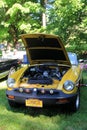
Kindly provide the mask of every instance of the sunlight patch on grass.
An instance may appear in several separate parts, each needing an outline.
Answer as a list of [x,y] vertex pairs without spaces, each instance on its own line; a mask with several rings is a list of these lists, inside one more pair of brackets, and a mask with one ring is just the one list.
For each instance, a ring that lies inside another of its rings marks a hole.
[[35,117],[29,115],[25,115],[25,114],[19,112],[19,114],[17,111],[17,113],[10,111],[5,111],[5,113],[1,114],[0,115],[2,117],[3,117],[0,121],[0,127],[2,127],[3,125],[4,130],[12,130],[10,129],[15,130],[25,130],[23,129],[28,130],[58,130],[59,128],[58,122],[55,122],[54,124],[55,117],[53,118],[48,117],[50,116],[45,116],[43,115],[42,117],[42,115],[38,117],[37,116]]
[[0,89],[2,89],[6,88],[6,81],[2,81],[4,82],[0,82]]
[[59,129],[59,125],[53,122],[52,121],[50,117],[48,117],[44,116],[44,119],[41,115],[41,117],[34,117],[36,118],[32,117],[30,119],[30,116],[25,116],[28,118],[24,119],[22,126],[21,130],[22,129],[23,130],[24,129],[29,130],[30,127],[30,130],[47,130],[45,129],[50,130],[54,130],[55,127],[55,130],[58,130]]

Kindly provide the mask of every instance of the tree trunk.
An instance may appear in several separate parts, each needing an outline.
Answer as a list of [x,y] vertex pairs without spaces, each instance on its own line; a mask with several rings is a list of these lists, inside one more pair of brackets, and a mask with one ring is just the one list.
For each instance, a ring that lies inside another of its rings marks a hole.
[[15,49],[18,43],[18,34],[17,36],[18,29],[14,26],[16,25],[10,25],[10,28],[9,33],[10,33],[13,40],[13,45]]
[[42,12],[42,26],[45,27],[46,27],[46,8],[47,0],[41,0],[40,2],[42,7],[44,8],[44,12]]

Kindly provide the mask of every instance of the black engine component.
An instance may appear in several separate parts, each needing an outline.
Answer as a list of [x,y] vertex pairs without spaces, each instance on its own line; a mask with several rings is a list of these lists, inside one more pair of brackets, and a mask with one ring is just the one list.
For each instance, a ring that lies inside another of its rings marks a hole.
[[28,83],[31,84],[52,84],[53,82],[53,78],[59,80],[61,80],[62,76],[59,70],[58,66],[52,66],[44,65],[41,65],[37,66],[33,66],[27,69],[25,73],[24,72],[24,77],[27,77],[28,79]]
[[53,83],[51,82],[53,82],[51,78],[30,78],[28,81],[28,83],[33,84],[47,84],[48,85]]

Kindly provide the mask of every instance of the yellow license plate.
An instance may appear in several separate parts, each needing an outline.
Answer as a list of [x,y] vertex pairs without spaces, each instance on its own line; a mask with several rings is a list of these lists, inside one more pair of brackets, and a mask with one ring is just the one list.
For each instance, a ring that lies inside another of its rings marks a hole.
[[33,107],[43,107],[43,103],[42,100],[34,99],[27,99],[26,102],[26,106]]

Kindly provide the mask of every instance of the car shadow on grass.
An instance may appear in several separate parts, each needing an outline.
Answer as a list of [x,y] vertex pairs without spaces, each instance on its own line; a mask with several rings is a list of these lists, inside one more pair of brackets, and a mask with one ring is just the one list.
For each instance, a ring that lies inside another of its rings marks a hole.
[[37,117],[38,116],[43,115],[51,117],[53,116],[62,114],[69,115],[73,114],[67,107],[66,105],[62,105],[52,106],[46,106],[42,108],[38,108],[26,107],[23,105],[19,105],[21,106],[17,108],[13,108],[8,105],[10,104],[7,104],[6,107],[9,111],[13,111],[15,113],[24,113],[25,115],[29,115],[33,117]]
[[67,109],[65,105],[58,105],[56,106],[46,106],[43,108],[38,108],[40,109],[36,108],[27,108],[26,113],[24,114],[28,114],[32,116],[37,116],[42,115],[51,116],[49,117],[59,114],[57,115],[62,114],[68,115],[66,114],[71,114],[71,112]]

